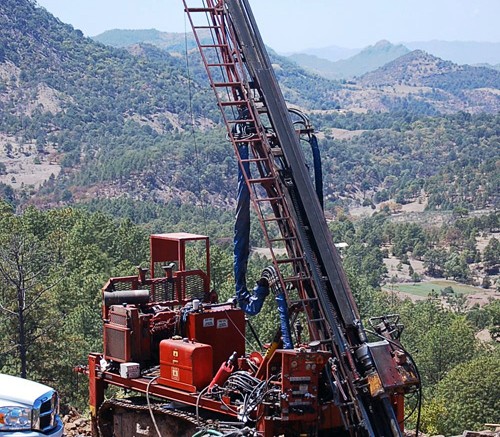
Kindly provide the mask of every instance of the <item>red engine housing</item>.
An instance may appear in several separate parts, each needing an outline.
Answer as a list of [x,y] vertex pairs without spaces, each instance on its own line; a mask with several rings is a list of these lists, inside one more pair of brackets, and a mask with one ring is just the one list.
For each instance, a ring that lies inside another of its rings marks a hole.
[[108,360],[113,360],[119,362],[141,362],[149,360],[151,355],[151,339],[149,331],[149,321],[152,315],[141,313],[139,309],[134,305],[114,305],[110,307],[108,314],[109,320],[104,323],[104,358]]
[[194,312],[189,314],[186,327],[186,336],[192,340],[211,345],[213,350],[212,373],[216,374],[222,363],[227,361],[232,353],[236,352],[238,357],[245,355],[245,317],[244,312],[240,309],[235,308],[229,305],[215,306],[200,312]]

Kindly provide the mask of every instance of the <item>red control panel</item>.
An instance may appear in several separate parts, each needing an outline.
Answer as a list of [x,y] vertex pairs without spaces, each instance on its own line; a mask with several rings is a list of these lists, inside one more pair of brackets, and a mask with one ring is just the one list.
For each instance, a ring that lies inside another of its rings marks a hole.
[[[318,398],[319,382],[319,376],[330,356],[330,352],[320,351],[311,351],[306,349],[304,350],[277,350],[276,355],[281,356],[281,370],[282,370],[280,403],[281,409],[281,417],[283,421],[317,421],[319,408]],[[275,360],[272,361],[277,364]]]

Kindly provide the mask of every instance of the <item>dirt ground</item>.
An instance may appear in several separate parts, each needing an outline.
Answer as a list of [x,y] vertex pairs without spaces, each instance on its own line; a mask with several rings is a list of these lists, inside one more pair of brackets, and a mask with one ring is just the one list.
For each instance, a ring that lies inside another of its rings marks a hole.
[[[418,213],[424,212],[427,205],[428,198],[423,193],[418,199],[413,202],[408,203],[404,205],[400,205],[398,212],[393,215],[397,216],[404,216],[405,214]],[[349,209],[349,214],[354,217],[368,217],[381,210],[381,208],[387,204],[390,205],[390,204],[397,205],[392,201],[388,201],[375,205],[375,210],[370,206],[356,206]],[[363,199],[361,195],[357,197],[361,204]]]
[[[38,189],[53,174],[55,178],[60,172],[61,168],[57,161],[57,154],[54,148],[50,146],[46,147],[45,153],[37,153],[35,144],[32,143],[22,144],[17,143],[15,138],[6,136],[0,134],[0,162],[4,164],[6,168],[6,174],[0,174],[0,182],[4,183],[13,187],[14,189],[27,188],[31,186]],[[6,147],[9,143],[12,150],[9,154]]]

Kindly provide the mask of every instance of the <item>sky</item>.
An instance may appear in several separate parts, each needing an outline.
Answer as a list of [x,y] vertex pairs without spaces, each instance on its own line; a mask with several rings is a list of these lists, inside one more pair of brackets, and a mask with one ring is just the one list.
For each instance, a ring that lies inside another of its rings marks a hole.
[[[278,52],[285,53],[307,49],[334,46],[353,48],[362,48],[384,39],[393,43],[436,40],[457,41],[500,42],[500,0],[281,0],[249,0],[265,43]],[[82,31],[87,36],[94,36],[111,29],[155,29],[168,32],[185,32],[189,26],[184,16],[182,0],[37,0],[38,5],[42,6],[62,21]],[[199,5],[201,0],[191,0],[190,4]]]

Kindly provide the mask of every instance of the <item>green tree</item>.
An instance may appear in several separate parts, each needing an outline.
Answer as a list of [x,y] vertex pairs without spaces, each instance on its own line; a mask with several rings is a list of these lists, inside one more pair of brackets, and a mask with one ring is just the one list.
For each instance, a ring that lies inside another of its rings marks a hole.
[[333,241],[336,243],[345,242],[351,244],[354,240],[356,232],[353,224],[345,215],[341,215],[338,219],[329,223],[329,228],[332,234]]
[[469,279],[471,275],[470,270],[466,261],[465,257],[455,252],[450,255],[449,259],[445,262],[444,267],[444,274],[446,278],[451,277],[455,280],[461,282],[465,282]]
[[102,350],[101,289],[109,277],[136,274],[136,266],[146,261],[148,245],[147,235],[129,221],[115,221],[109,216],[98,213],[93,214],[69,208],[42,212],[30,207],[21,215],[14,215],[8,205],[1,203],[0,208],[0,320],[0,369],[51,383],[60,391],[63,398],[74,406],[85,408],[86,388],[85,383],[75,386],[76,377],[72,370],[76,365],[85,363],[88,352]]
[[487,327],[490,322],[489,317],[487,313],[479,304],[474,304],[469,310],[466,314],[467,319],[472,323],[476,330],[481,330]]
[[393,306],[394,301],[389,294],[384,292],[378,287],[373,287],[368,278],[360,274],[351,268],[346,268],[346,272],[351,289],[362,319],[366,321],[370,317],[380,316],[386,314],[391,306]]
[[61,264],[57,263],[53,254],[41,240],[31,233],[21,217],[11,216],[4,216],[0,222],[0,227],[3,231],[0,236],[0,311],[8,321],[5,327],[11,326],[4,333],[1,341],[3,354],[13,357],[9,362],[18,364],[18,370],[21,377],[27,378],[29,362],[37,362],[33,350],[36,344],[42,341],[56,328],[59,320],[53,317],[53,310],[49,293],[61,278],[55,277],[49,273],[55,269],[62,275]]
[[383,262],[382,253],[378,247],[369,247],[357,242],[348,247],[344,261],[345,268],[357,271],[358,274],[364,276],[372,287],[379,287],[383,277],[388,272]]
[[482,281],[482,282],[481,286],[485,289],[489,289],[491,286],[492,285],[491,278],[489,275],[485,275]]
[[424,386],[431,391],[440,380],[453,368],[457,365],[467,361],[474,356],[477,344],[474,334],[474,329],[465,316],[450,312],[441,308],[439,303],[433,299],[414,303],[406,301],[399,309],[402,320],[406,328],[404,332],[405,344],[410,348],[410,352],[414,351],[413,355],[419,367]]
[[498,341],[500,338],[500,300],[495,300],[483,308],[487,315],[488,323],[488,327],[490,331],[492,337]]
[[466,308],[467,304],[467,300],[466,296],[462,293],[454,293],[447,296],[446,300],[449,305],[451,310],[456,312],[459,313],[465,313]]
[[418,259],[422,259],[423,255],[424,256],[426,249],[426,248],[425,244],[419,241],[415,246],[413,249],[413,254],[414,258]]
[[420,274],[416,272],[413,272],[411,276],[412,281],[415,282],[421,282],[422,279]]
[[218,245],[211,245],[210,253],[211,257],[211,264],[210,262],[212,285],[214,289],[215,289],[222,299],[228,299],[234,292],[234,286],[230,291],[225,289],[225,286],[228,282],[232,282],[233,268],[233,259],[231,251],[228,247],[225,249]]
[[430,249],[425,253],[424,260],[424,267],[428,275],[434,277],[441,277],[443,273],[444,264],[446,260],[447,256],[446,251],[442,249]]
[[498,267],[500,263],[500,244],[499,240],[494,237],[490,239],[490,240],[484,250],[483,255],[483,261],[486,269],[493,273],[498,271]]
[[498,423],[500,419],[500,364],[500,348],[496,349],[486,354],[482,354],[467,362],[461,363],[451,370],[440,382],[437,387],[436,396],[431,400],[429,409],[438,408],[442,413],[432,418],[431,429],[446,435],[454,435],[462,433],[466,429],[481,430],[485,423]]

